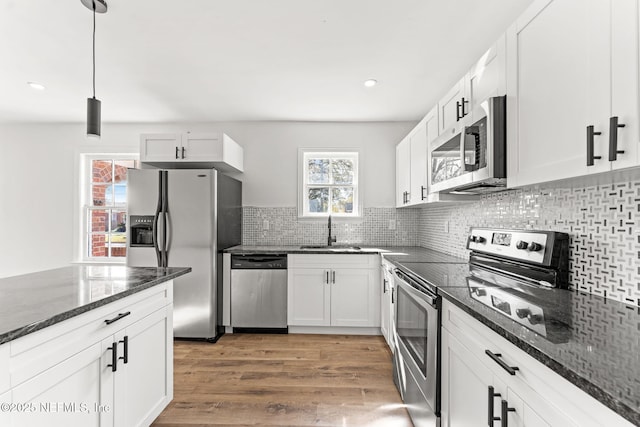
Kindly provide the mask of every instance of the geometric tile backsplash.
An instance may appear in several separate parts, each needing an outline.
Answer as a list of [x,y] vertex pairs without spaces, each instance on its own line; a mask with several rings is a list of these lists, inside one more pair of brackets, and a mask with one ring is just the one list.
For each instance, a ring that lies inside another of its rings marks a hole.
[[[640,306],[640,180],[616,184],[567,188],[547,188],[533,187],[484,195],[477,202],[444,206],[430,206],[421,210],[419,229],[419,246],[446,251],[454,255],[466,257],[469,253],[465,248],[467,235],[471,226],[550,230],[566,232],[570,237],[570,288],[621,301],[631,305]],[[449,233],[444,233],[445,221],[448,221]]]
[[[612,299],[640,307],[640,180],[617,184],[564,188],[532,187],[487,194],[473,202],[450,204],[432,204],[422,208],[363,208],[363,218],[356,221],[334,220],[332,235],[337,236],[338,244],[355,244],[385,246],[420,246],[467,258],[466,241],[471,226],[488,227],[550,230],[566,232],[570,237],[570,288]],[[326,244],[328,223],[298,219],[296,207],[243,207],[243,245],[285,245]],[[395,224],[395,229],[391,229],[391,219]]]
[[[418,246],[418,237],[417,232],[420,209],[370,208],[363,208],[363,218],[356,220],[343,220],[333,217],[332,228],[332,236],[337,237],[337,244],[344,244],[386,246]],[[293,245],[326,244],[328,233],[326,220],[321,221],[298,219],[297,207],[258,207],[244,206],[243,211],[243,245]],[[391,229],[392,220],[395,225],[395,229]]]

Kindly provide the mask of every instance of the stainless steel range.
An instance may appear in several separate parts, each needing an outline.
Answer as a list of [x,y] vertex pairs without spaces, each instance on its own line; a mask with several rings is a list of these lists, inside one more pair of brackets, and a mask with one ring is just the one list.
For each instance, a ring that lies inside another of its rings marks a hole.
[[569,339],[571,329],[567,322],[566,311],[570,303],[571,293],[559,293],[552,290],[568,288],[569,236],[565,233],[549,231],[488,229],[476,228],[472,229],[466,246],[471,249],[469,275],[466,279],[470,297],[553,342],[565,342]]

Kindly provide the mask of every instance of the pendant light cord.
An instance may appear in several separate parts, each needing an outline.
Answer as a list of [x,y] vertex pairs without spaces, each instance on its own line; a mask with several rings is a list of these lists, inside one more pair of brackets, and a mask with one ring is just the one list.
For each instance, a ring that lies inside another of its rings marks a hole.
[[93,65],[93,97],[95,100],[95,31],[96,23],[95,19],[96,9],[95,0],[92,1],[93,9],[93,38],[92,36],[93,42],[92,59]]

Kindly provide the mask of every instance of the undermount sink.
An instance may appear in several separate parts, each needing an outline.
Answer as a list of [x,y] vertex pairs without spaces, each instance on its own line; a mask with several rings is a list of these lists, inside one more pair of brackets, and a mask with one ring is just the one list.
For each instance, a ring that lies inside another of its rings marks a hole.
[[324,245],[303,245],[299,248],[303,250],[308,249],[319,249],[317,250],[340,251],[349,250],[358,251],[362,248],[358,246],[348,245],[334,245],[330,246]]

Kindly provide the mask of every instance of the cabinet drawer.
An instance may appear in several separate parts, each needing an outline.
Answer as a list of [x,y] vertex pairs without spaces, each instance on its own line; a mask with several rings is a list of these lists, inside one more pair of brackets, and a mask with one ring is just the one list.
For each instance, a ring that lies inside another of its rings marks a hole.
[[[106,305],[25,336],[10,342],[10,375],[12,387],[65,360],[72,355],[91,345],[96,343],[108,336],[172,302],[172,283],[168,282],[150,288]],[[131,313],[110,324],[106,324],[105,320],[114,319],[126,312]]]
[[[526,396],[533,391],[538,395],[544,396],[545,401],[556,409],[557,414],[565,414],[578,425],[582,427],[594,427],[606,425],[631,426],[631,424],[607,407],[505,339],[445,299],[443,300],[442,327],[453,335],[478,358],[484,362],[492,371],[494,375],[513,389],[515,393]],[[500,358],[506,365],[518,368],[515,375],[511,375],[484,352],[487,350],[501,354]]]
[[380,262],[380,257],[376,254],[312,254],[290,254],[288,257],[288,267],[291,268],[376,268]]

